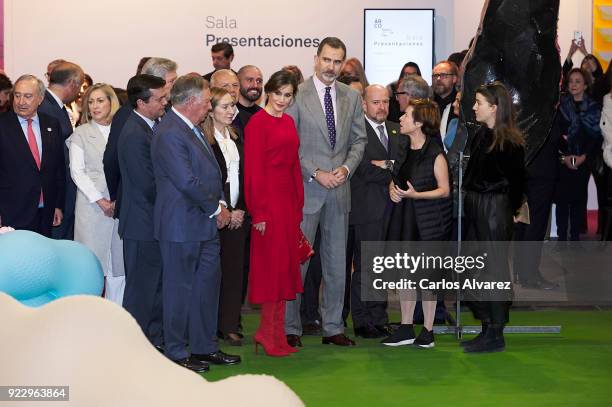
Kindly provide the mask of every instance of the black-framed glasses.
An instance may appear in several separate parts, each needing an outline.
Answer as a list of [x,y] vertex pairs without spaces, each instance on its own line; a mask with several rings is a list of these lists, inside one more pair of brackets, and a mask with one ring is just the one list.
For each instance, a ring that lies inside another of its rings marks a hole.
[[437,79],[445,79],[449,77],[455,76],[455,74],[451,73],[439,73],[437,74],[432,74],[432,78]]

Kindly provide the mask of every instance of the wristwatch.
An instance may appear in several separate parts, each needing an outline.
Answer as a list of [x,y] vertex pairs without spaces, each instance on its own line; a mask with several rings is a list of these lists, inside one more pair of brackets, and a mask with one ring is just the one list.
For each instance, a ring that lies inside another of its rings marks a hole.
[[391,171],[393,170],[394,162],[391,160],[386,160],[384,161],[385,165],[385,169]]
[[313,171],[309,180],[309,182],[312,182],[316,177],[319,170],[319,168],[318,168]]

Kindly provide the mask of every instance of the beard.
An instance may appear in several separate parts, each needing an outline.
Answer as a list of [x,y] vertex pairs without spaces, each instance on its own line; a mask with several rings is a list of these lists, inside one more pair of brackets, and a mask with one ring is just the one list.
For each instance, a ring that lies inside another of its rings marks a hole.
[[250,88],[246,89],[240,89],[240,94],[247,100],[251,102],[256,102],[261,96],[262,92],[260,89],[256,88]]

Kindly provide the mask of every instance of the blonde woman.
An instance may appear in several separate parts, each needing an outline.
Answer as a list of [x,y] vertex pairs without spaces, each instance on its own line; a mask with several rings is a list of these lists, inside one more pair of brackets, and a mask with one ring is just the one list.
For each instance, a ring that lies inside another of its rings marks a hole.
[[113,116],[119,107],[118,98],[110,85],[97,83],[89,88],[83,97],[81,124],[66,141],[70,156],[70,174],[77,187],[77,195],[75,209],[75,226],[74,239],[91,249],[96,255],[101,263],[105,278],[105,297],[121,306],[125,281],[122,247],[117,231],[118,221],[113,216],[115,203],[110,200],[102,162]]

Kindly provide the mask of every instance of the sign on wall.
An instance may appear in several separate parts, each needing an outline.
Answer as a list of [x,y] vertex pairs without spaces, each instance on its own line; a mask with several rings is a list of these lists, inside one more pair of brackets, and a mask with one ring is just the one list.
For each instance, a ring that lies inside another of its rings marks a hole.
[[433,9],[364,9],[364,66],[369,83],[387,84],[398,79],[399,74],[405,62],[414,62],[418,64],[425,80],[431,84],[431,72],[435,56],[434,47],[434,29],[435,13]]

